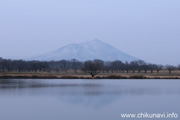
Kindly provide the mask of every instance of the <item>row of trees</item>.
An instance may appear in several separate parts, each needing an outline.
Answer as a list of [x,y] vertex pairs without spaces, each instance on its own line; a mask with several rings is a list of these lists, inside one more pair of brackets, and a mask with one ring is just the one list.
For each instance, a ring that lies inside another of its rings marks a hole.
[[80,62],[74,59],[70,61],[65,60],[55,61],[32,61],[18,60],[4,59],[0,58],[0,71],[3,72],[7,71],[10,72],[14,71],[23,72],[38,72],[36,71],[43,72],[47,72],[56,71],[58,73],[60,70],[68,72],[67,71],[67,70],[72,69],[76,72],[77,70],[82,68],[82,62]]
[[95,60],[93,61],[88,61],[84,62],[83,68],[84,70],[89,72],[92,76],[93,77],[101,71],[109,73],[111,71],[112,73],[116,72],[117,73],[122,73],[126,72],[127,73],[131,72],[134,73],[136,72],[141,73],[143,71],[145,73],[147,73],[147,71],[151,71],[152,74],[155,71],[157,71],[157,75],[161,69],[167,69],[169,72],[170,75],[173,70],[180,70],[180,65],[176,67],[176,66],[169,65],[163,66],[164,65],[149,64],[141,60],[135,61],[133,61],[129,63],[127,62],[123,63],[123,62],[118,60],[116,61],[110,62],[106,62],[99,60]]
[[4,59],[0,58],[0,72],[4,72],[6,71],[11,72],[15,71],[22,72],[38,72],[36,71],[43,72],[48,72],[55,71],[58,73],[59,71],[63,71],[67,73],[68,70],[74,70],[75,73],[77,73],[77,70],[83,70],[85,73],[89,73],[93,77],[97,74],[102,71],[103,72],[109,73],[110,72],[114,73],[114,72],[118,73],[122,72],[121,73],[127,72],[125,73],[133,72],[133,73],[137,72],[140,73],[142,72],[147,73],[147,71],[151,71],[152,74],[155,70],[158,74],[161,69],[167,69],[171,75],[171,71],[178,69],[180,70],[180,64],[179,66],[165,65],[167,66],[153,64],[149,64],[141,60],[129,62],[122,63],[124,62],[117,60],[118,61],[105,62],[107,61],[97,60],[81,62],[75,59],[70,60],[50,61],[32,61],[18,60]]

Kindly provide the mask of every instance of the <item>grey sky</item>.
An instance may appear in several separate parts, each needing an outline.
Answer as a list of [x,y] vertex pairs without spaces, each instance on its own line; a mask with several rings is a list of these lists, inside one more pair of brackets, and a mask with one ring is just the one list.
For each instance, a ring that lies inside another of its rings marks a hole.
[[165,64],[180,64],[180,57],[179,53],[180,49],[180,0],[0,0],[0,56],[4,57],[7,56],[30,56],[39,54],[54,50],[70,43],[77,43],[92,40],[97,38],[110,44],[122,51],[131,55],[145,60],[151,62]]

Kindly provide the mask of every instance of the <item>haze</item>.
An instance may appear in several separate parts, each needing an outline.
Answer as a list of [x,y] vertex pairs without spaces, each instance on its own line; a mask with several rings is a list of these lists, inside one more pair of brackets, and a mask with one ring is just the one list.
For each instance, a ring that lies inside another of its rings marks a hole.
[[180,58],[179,54],[180,48],[179,46],[180,42],[180,0],[97,0],[25,0],[1,0],[0,5],[0,57],[6,57],[13,58],[17,56],[20,57],[37,55],[51,51],[71,43],[79,43],[97,38],[112,45],[122,51],[126,53],[149,62],[161,64],[180,64]]

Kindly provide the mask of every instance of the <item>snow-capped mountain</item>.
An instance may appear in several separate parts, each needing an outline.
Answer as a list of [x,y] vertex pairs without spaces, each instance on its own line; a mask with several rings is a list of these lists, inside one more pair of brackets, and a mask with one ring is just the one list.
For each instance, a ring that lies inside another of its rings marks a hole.
[[34,57],[31,59],[38,60],[60,60],[65,59],[67,60],[76,59],[80,61],[92,60],[96,59],[100,59],[106,61],[120,60],[124,62],[126,61],[130,62],[128,61],[138,60],[138,59],[134,57],[122,52],[110,45],[102,41],[98,40],[92,40],[94,41],[90,41],[78,44],[70,44],[68,45],[51,52],[40,55],[36,57]]

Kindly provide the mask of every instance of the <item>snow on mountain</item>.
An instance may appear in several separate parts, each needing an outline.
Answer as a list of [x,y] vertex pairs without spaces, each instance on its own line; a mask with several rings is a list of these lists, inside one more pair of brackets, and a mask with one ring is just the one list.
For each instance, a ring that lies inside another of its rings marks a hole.
[[124,62],[127,61],[129,62],[134,60],[138,60],[138,59],[134,57],[122,52],[110,45],[102,41],[98,40],[92,40],[94,41],[90,41],[78,44],[70,44],[68,45],[51,52],[37,56],[31,59],[36,60],[58,60],[65,59],[67,60],[76,59],[80,61],[92,60],[96,59],[100,59],[106,61],[120,60]]

